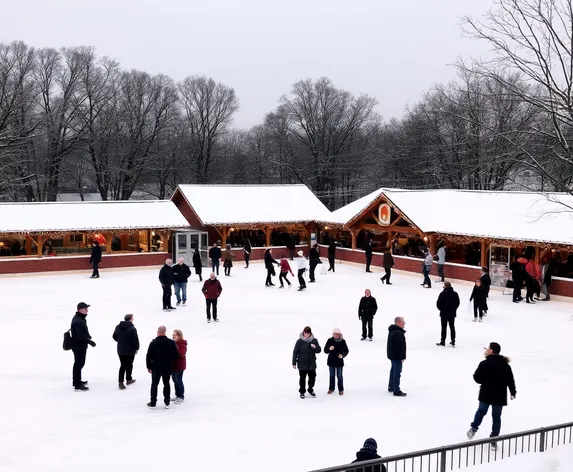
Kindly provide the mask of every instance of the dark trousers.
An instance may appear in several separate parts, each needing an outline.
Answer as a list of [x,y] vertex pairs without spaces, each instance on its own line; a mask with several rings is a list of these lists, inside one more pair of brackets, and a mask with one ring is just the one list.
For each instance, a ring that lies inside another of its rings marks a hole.
[[367,337],[372,338],[373,336],[373,318],[366,318],[363,316],[361,322],[362,320],[362,337],[363,339]]
[[316,377],[316,370],[312,370],[308,371],[299,370],[299,393],[304,394],[306,391],[306,378],[308,374],[308,391],[312,393],[314,389]]
[[291,261],[294,260],[295,252],[295,248],[288,248],[289,252],[290,259]]
[[366,271],[369,272],[370,270],[371,263],[372,259],[372,255],[366,255]]
[[120,363],[118,382],[123,383],[124,379],[129,381],[132,380],[132,373],[133,369],[134,355],[119,355]]
[[318,262],[314,260],[311,260],[309,263],[309,280],[312,282],[316,281],[315,280],[315,271],[316,267],[318,264]]
[[230,276],[231,271],[231,267],[227,266],[224,266],[224,272],[225,276]]
[[286,272],[280,272],[279,277],[280,286],[283,287],[284,285],[283,279],[290,287],[291,284],[287,277],[288,273]]
[[455,343],[456,334],[455,327],[455,318],[448,318],[444,316],[441,316],[441,343],[444,344],[446,339],[447,330],[448,324],[450,329],[451,343]]
[[244,253],[244,258],[246,265],[246,267],[249,267],[250,255],[250,253]]
[[513,296],[513,301],[518,301],[522,300],[521,287],[522,289],[522,282],[520,281],[514,281]]
[[218,259],[214,260],[212,260],[212,272],[216,273],[216,275],[219,275],[219,272],[220,260]]
[[217,320],[217,303],[218,299],[206,299],[206,311],[207,319],[210,320],[211,318],[211,306],[212,308],[212,312],[214,321],[215,320]]
[[163,294],[162,298],[163,302],[163,308],[167,308],[171,307],[171,296],[172,294],[170,285],[165,284],[162,288],[163,288]]
[[338,381],[338,388],[339,392],[344,392],[343,377],[343,366],[337,367],[329,366],[329,375],[330,373],[329,382],[329,390],[334,392],[335,386],[335,375]]
[[473,306],[474,318],[477,318],[478,316],[478,311],[479,313],[479,318],[483,318],[483,305],[478,303],[474,300]]
[[170,402],[170,384],[171,372],[152,371],[152,382],[150,394],[150,399],[152,404],[155,405],[157,401],[158,386],[161,379],[163,383],[163,389],[164,403],[168,406]]
[[99,277],[99,268],[100,261],[93,261],[92,264],[93,269],[92,276],[93,277]]
[[[496,437],[500,435],[501,425],[501,418],[503,406],[497,405],[492,405],[492,431],[489,437]],[[479,401],[479,406],[474,418],[474,420],[471,424],[471,426],[474,430],[478,430],[484,418],[488,411],[490,405]]]
[[299,286],[303,288],[306,288],[306,283],[303,276],[306,270],[307,269],[299,269],[298,272],[298,276]]
[[391,360],[391,369],[390,373],[389,378],[388,390],[397,393],[401,391],[400,386],[400,381],[403,364],[401,360]]
[[423,270],[424,281],[423,284],[428,286],[431,287],[431,281],[429,276],[431,268],[431,266],[424,265]]
[[172,373],[172,379],[174,384],[175,396],[178,398],[184,399],[184,388],[183,379],[182,381],[184,371],[178,371]]
[[437,268],[439,279],[443,282],[445,278],[444,273],[444,264],[438,264]]
[[273,269],[272,267],[268,268],[267,269],[267,275],[265,285],[272,285],[272,281]]
[[328,257],[329,265],[329,270],[333,270],[331,271],[335,272],[335,258],[334,256],[330,256]]
[[391,268],[384,268],[385,272],[385,274],[381,279],[384,284],[384,281],[389,284],[390,283],[391,273]]
[[82,349],[80,350],[73,350],[74,357],[73,372],[73,386],[77,387],[81,386],[82,376],[82,370],[85,365],[87,349]]

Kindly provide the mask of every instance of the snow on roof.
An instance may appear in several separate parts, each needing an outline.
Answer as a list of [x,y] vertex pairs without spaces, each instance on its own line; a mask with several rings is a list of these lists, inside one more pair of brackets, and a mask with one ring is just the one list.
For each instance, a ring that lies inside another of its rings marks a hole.
[[333,222],[331,213],[306,185],[179,185],[179,189],[204,225],[225,224],[277,223],[316,221],[321,222]]
[[343,224],[347,223],[356,216],[363,212],[370,205],[383,193],[383,189],[379,189],[332,212],[332,218],[333,222]]
[[125,201],[59,202],[15,203],[0,203],[0,233],[42,232],[53,231],[74,231],[116,229],[176,228],[189,226],[187,221],[172,202],[168,200],[161,201]]

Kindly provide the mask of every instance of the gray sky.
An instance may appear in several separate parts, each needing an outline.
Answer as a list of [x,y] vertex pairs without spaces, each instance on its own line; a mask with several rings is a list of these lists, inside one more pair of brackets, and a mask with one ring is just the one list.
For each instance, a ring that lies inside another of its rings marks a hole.
[[493,0],[410,0],[401,2],[381,0],[173,0],[100,0],[96,1],[60,0],[4,1],[0,42],[22,40],[35,47],[55,47],[85,45],[96,46],[98,54],[116,58],[124,69],[138,69],[153,73],[163,73],[178,81],[192,74],[207,75],[236,89],[241,105],[234,125],[247,128],[261,122],[267,112],[275,108],[279,97],[290,91],[292,83],[301,78],[329,76],[336,86],[357,94],[368,93],[379,100],[378,112],[387,120],[401,116],[406,104],[413,105],[432,84],[451,80],[455,73],[451,65],[459,55],[464,57],[488,55],[488,45],[462,37],[459,22],[462,14],[481,15],[490,8]]

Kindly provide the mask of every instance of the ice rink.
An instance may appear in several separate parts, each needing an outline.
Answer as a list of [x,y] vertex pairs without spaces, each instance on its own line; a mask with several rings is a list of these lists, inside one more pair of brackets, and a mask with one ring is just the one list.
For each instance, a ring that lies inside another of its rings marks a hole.
[[[443,284],[434,283],[432,290],[421,288],[421,274],[393,274],[393,286],[382,286],[379,272],[368,274],[360,267],[338,263],[336,273],[322,276],[304,292],[288,289],[266,288],[264,266],[258,262],[246,270],[237,262],[230,277],[219,276],[224,289],[219,302],[219,323],[206,324],[204,296],[194,275],[188,285],[188,305],[168,313],[162,311],[158,269],[106,271],[104,262],[100,279],[89,280],[90,272],[0,278],[0,355],[2,447],[0,470],[56,472],[140,470],[149,471],[171,467],[189,470],[303,471],[351,462],[367,437],[375,437],[381,457],[463,441],[477,405],[478,386],[471,378],[489,341],[498,341],[513,366],[518,395],[503,412],[502,434],[573,420],[573,304],[559,301],[512,304],[511,297],[492,290],[489,315],[483,323],[472,323],[469,307],[470,285],[453,283],[462,300],[457,320],[457,348],[438,348],[440,325],[435,303]],[[185,377],[186,402],[164,411],[159,400],[156,412],[148,409],[150,378],[145,367],[145,353],[160,324],[182,330],[189,344]],[[345,396],[327,395],[328,375],[325,353],[318,356],[317,398],[299,399],[297,372],[291,368],[292,348],[304,326],[309,324],[322,347],[335,327],[341,328],[350,350],[345,367]],[[89,348],[83,378],[89,381],[90,392],[76,393],[71,387],[72,353],[62,351],[62,338],[80,300],[92,305],[87,320],[96,348]],[[142,346],[134,365],[135,384],[120,392],[117,386],[118,359],[112,331],[126,313],[133,313]],[[407,398],[395,398],[387,392],[389,365],[386,355],[387,329],[396,315],[406,318],[408,353],[401,382]],[[361,342],[357,307],[365,288],[370,288],[380,307],[374,321],[374,342]],[[489,416],[475,438],[488,437],[491,421]]]

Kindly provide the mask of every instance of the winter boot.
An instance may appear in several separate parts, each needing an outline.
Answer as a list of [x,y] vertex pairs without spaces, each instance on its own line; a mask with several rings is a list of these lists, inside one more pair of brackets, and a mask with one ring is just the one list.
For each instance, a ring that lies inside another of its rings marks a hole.
[[78,392],[82,392],[89,391],[89,387],[86,387],[88,386],[81,384],[83,385],[77,386],[75,387],[75,391]]
[[312,397],[316,397],[316,395],[313,390],[311,391],[312,390],[308,390],[308,392],[311,396]]
[[120,390],[122,390],[126,389],[126,387],[124,383],[123,382],[119,382],[118,385]]
[[332,394],[334,391],[335,390],[328,390],[327,394]]
[[477,431],[477,429],[471,428],[466,433],[467,438],[471,440],[472,439],[474,438],[475,434]]
[[132,380],[127,380],[126,383],[127,386],[131,385],[137,381],[134,379],[130,379]]
[[445,346],[445,342],[440,342],[435,344],[438,346]]
[[156,407],[156,403],[150,402],[146,404],[148,405],[147,406],[150,408],[154,409]]
[[303,399],[305,399],[305,394],[303,393],[304,394],[300,394],[300,398]]

